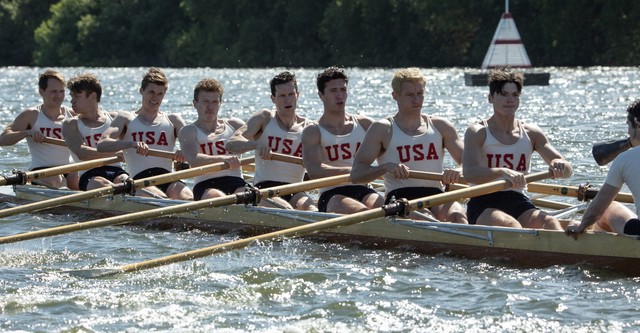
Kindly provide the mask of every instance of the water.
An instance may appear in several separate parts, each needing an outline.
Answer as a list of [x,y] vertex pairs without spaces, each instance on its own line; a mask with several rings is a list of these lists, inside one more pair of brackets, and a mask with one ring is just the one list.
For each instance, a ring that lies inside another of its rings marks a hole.
[[[60,273],[67,269],[111,267],[160,257],[236,239],[236,234],[211,235],[196,231],[182,232],[146,230],[129,227],[111,227],[0,246],[0,331],[112,332],[173,331],[194,332],[287,332],[440,331],[447,332],[480,331],[498,332],[507,331],[615,332],[640,330],[638,279],[588,267],[556,266],[540,269],[524,269],[501,262],[421,255],[400,250],[372,250],[355,245],[324,243],[303,239],[261,244],[251,248],[144,271],[102,279],[84,279]],[[519,117],[538,124],[561,153],[574,164],[575,176],[557,182],[576,186],[587,181],[601,186],[608,168],[597,167],[590,154],[592,143],[626,136],[625,107],[640,94],[640,79],[635,68],[591,68],[583,69],[549,68],[552,76],[550,87],[525,87]],[[220,79],[225,86],[222,114],[246,119],[257,110],[271,107],[267,80],[282,69],[201,69],[166,69],[171,82],[164,109],[181,114],[188,123],[196,118],[191,103],[193,87],[205,75]],[[449,118],[462,136],[469,123],[491,115],[486,88],[463,86],[463,69],[423,70],[428,77],[425,112]],[[378,118],[395,112],[389,84],[393,71],[382,69],[349,69],[350,81],[349,112],[358,112]],[[64,68],[66,78],[89,69],[101,78],[104,89],[102,107],[108,110],[135,110],[141,98],[137,90],[145,68]],[[6,125],[24,108],[38,104],[37,77],[42,68],[0,68],[0,124]],[[0,220],[0,234],[5,235],[91,219],[91,215],[24,214]],[[300,113],[315,119],[322,107],[315,91],[315,69],[295,69],[301,90]],[[29,159],[24,141],[14,146],[0,148],[0,172],[27,168]],[[533,160],[533,171],[544,170],[544,163],[539,158]],[[552,198],[575,203],[574,198]]]

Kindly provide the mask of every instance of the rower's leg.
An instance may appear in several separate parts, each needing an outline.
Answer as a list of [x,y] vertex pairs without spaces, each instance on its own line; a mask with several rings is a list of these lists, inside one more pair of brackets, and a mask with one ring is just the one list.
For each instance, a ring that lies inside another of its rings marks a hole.
[[551,230],[564,230],[558,220],[549,214],[541,210],[537,209],[529,209],[519,216],[518,220],[524,228],[544,229]]
[[598,220],[597,224],[602,230],[607,231],[623,234],[625,225],[627,221],[637,216],[631,210],[621,203],[614,201],[610,205],[605,211],[602,217]]
[[522,225],[514,218],[502,211],[497,209],[491,208],[487,208],[479,215],[476,221],[476,224],[481,225],[497,226],[517,228],[522,228]]
[[303,192],[299,192],[294,194],[289,202],[293,208],[298,210],[313,211],[319,211],[313,200],[307,193]]

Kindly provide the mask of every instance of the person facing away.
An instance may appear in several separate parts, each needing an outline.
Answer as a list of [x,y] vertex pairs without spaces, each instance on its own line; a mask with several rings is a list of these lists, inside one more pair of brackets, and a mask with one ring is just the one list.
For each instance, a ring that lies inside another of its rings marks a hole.
[[[301,139],[303,129],[313,123],[312,121],[300,116],[296,112],[299,96],[299,92],[295,75],[287,70],[273,77],[270,82],[271,100],[275,106],[275,110],[264,109],[257,112],[237,131],[227,144],[226,148],[233,153],[239,154],[255,149],[255,172],[253,180],[254,186],[261,189],[276,186],[301,182],[305,174],[304,165],[272,160],[272,153],[276,153],[298,157],[302,157],[302,146]],[[277,205],[289,209],[294,209],[316,211],[318,210],[312,198],[304,192],[297,193],[271,198]],[[273,206],[266,201],[262,201],[262,205]]]
[[195,167],[221,162],[227,163],[229,168],[220,171],[212,172],[195,177],[193,191],[195,200],[209,199],[244,191],[247,184],[243,178],[240,161],[237,155],[231,154],[224,146],[238,128],[245,124],[242,120],[235,118],[226,119],[218,118],[224,90],[223,85],[215,79],[205,78],[198,82],[194,90],[193,105],[197,112],[197,120],[193,123],[182,128],[179,134],[180,145],[184,155],[189,164]]
[[[113,119],[117,116],[117,112],[107,112],[99,108],[102,92],[102,87],[97,77],[93,74],[85,73],[71,78],[67,84],[71,98],[71,105],[77,116],[63,121],[62,131],[64,139],[76,162],[102,158],[113,157],[115,153],[100,153],[95,147],[102,134],[110,125]],[[98,188],[124,182],[129,177],[119,162],[109,165],[99,166],[80,173],[79,189],[84,191]]]
[[[392,80],[392,96],[398,108],[396,115],[374,122],[367,131],[362,145],[356,154],[351,176],[353,182],[369,182],[383,175],[386,195],[385,205],[395,197],[396,199],[405,198],[411,200],[442,193],[444,189],[442,183],[448,184],[457,182],[461,174],[460,169],[447,169],[443,172],[445,148],[459,165],[462,161],[463,143],[452,124],[445,119],[422,113],[425,91],[426,79],[418,68],[405,68],[396,72]],[[425,214],[434,215],[437,220],[467,224],[467,219],[462,205],[458,201],[421,210],[411,217],[418,219],[425,219]],[[443,182],[409,178],[409,170],[443,173]],[[373,160],[377,160],[377,166],[372,166]]]
[[[355,155],[365,136],[365,132],[374,121],[369,117],[358,115],[347,114],[345,110],[348,93],[348,78],[343,69],[335,67],[330,67],[318,74],[317,79],[318,94],[323,104],[323,113],[316,124],[312,124],[303,130],[302,139],[304,164],[310,177],[316,179],[350,173]],[[367,184],[356,184],[352,183],[348,185],[336,186],[320,189],[320,196],[318,202],[318,207],[320,211],[346,214],[379,207],[384,203],[384,198]]]
[[[185,125],[183,119],[178,115],[161,112],[160,107],[169,85],[168,80],[165,75],[160,69],[151,67],[143,77],[139,91],[142,97],[142,105],[136,112],[121,112],[112,122],[109,128],[104,131],[98,143],[97,149],[101,152],[112,152],[123,151],[129,175],[133,175],[133,179],[140,179],[170,173],[172,169],[172,160],[159,157],[147,156],[150,148],[172,152],[180,129]],[[186,200],[191,200],[193,195],[190,189],[181,181],[176,181],[171,183],[148,187],[136,191],[136,195]],[[180,150],[175,152],[174,160],[181,162],[186,161]]]
[[638,217],[638,204],[635,212],[613,199],[619,192],[623,184],[627,185],[633,195],[634,199],[640,197],[640,178],[636,172],[640,163],[640,122],[640,100],[635,100],[627,109],[627,115],[626,122],[632,148],[616,157],[613,161],[603,185],[587,208],[579,225],[571,225],[566,228],[565,233],[576,238],[578,234],[584,232],[589,226],[594,225],[594,231],[615,232],[621,234],[640,235],[640,221]]
[[[42,104],[23,110],[12,123],[8,125],[0,135],[0,146],[6,146],[13,145],[26,138],[31,158],[29,170],[33,171],[53,167],[66,165],[73,162],[70,151],[65,147],[42,142],[46,138],[63,139],[62,126],[63,121],[74,116],[72,109],[62,105],[65,97],[65,80],[61,72],[49,69],[39,75],[38,81],[39,93],[42,98]],[[63,175],[53,176],[32,181],[32,183],[53,188],[61,188],[78,189],[78,176],[77,171]]]
[[508,179],[512,185],[510,189],[472,198],[467,205],[467,214],[470,224],[492,225],[519,228],[541,228],[555,230],[562,230],[558,220],[535,207],[524,193],[526,186],[525,174],[529,173],[532,153],[536,151],[549,166],[553,178],[569,178],[572,173],[572,166],[551,144],[540,128],[533,124],[524,122],[516,118],[516,112],[519,108],[524,74],[513,72],[509,69],[502,68],[489,71],[489,90],[488,101],[493,107],[493,113],[491,117],[469,126],[465,134],[463,158],[463,175],[469,183],[479,184],[498,179]]

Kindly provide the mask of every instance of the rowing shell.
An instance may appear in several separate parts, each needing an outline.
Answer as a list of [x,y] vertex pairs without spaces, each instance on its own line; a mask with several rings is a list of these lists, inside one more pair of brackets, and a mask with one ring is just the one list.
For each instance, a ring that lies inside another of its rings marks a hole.
[[[366,223],[331,230],[317,234],[312,237],[331,241],[346,242],[357,241],[361,245],[382,248],[395,248],[429,254],[446,254],[475,259],[496,259],[528,267],[547,267],[553,265],[586,263],[598,268],[607,269],[629,275],[640,276],[640,244],[636,237],[609,233],[587,233],[574,240],[560,231],[536,230],[417,221],[396,217],[382,218]],[[226,232],[233,231],[251,235],[298,226],[338,216],[334,214],[239,205],[234,205],[186,213],[164,219],[135,223],[144,227],[190,229],[199,229],[209,232]],[[185,201],[136,197],[118,195],[113,197],[97,198],[72,205],[82,213],[92,210],[109,215],[135,212],[182,203]],[[19,204],[53,198],[74,193],[73,191],[57,190],[25,185],[13,187],[13,191],[7,191],[11,187],[3,187],[0,197],[3,201]],[[71,211],[68,205],[53,210],[67,214]]]

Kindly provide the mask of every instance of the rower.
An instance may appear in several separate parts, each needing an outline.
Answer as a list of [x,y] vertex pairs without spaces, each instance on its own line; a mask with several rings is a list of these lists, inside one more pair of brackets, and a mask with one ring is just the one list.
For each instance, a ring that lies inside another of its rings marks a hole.
[[[392,96],[398,106],[398,112],[393,116],[374,122],[367,132],[361,147],[355,157],[351,178],[353,182],[369,182],[383,175],[386,195],[385,205],[394,198],[415,199],[443,193],[445,184],[456,183],[462,174],[460,168],[443,170],[445,148],[459,166],[462,161],[463,143],[452,124],[446,119],[422,113],[426,79],[418,68],[406,68],[396,72],[392,80]],[[423,219],[432,213],[438,220],[467,224],[466,215],[462,206],[458,201],[453,202],[425,209],[421,209],[418,214],[411,214],[414,219]],[[409,170],[443,173],[443,182],[409,178]],[[377,165],[371,165],[377,159]]]
[[[170,173],[173,168],[172,161],[161,157],[147,156],[150,148],[173,152],[179,131],[185,124],[180,115],[161,112],[160,107],[169,85],[168,80],[165,75],[160,69],[152,67],[147,71],[142,80],[139,91],[142,97],[142,105],[136,112],[122,112],[112,121],[111,126],[104,131],[98,142],[97,149],[101,152],[116,152],[123,150],[128,172],[135,180]],[[143,191],[137,190],[135,195],[161,197],[174,199],[189,200],[193,198],[191,190],[181,181],[176,181],[172,183],[146,187]],[[181,163],[185,161],[184,155],[178,149],[174,156],[174,160]]]
[[[272,160],[272,153],[278,153],[291,156],[302,157],[302,147],[301,138],[303,129],[314,122],[301,116],[296,113],[299,96],[299,92],[295,75],[288,71],[283,71],[270,80],[271,100],[275,106],[275,111],[264,109],[257,112],[234,135],[227,144],[226,148],[233,153],[240,154],[255,149],[255,174],[253,180],[254,186],[260,189],[270,187],[301,182],[305,174],[305,166],[286,162]],[[312,198],[305,192],[271,198],[278,206],[293,209],[316,211],[318,210]],[[267,206],[274,206],[264,199],[260,204]]]
[[[102,92],[102,88],[98,78],[93,74],[87,73],[78,75],[70,80],[67,85],[70,92],[72,108],[76,114],[75,118],[66,119],[63,124],[62,130],[67,146],[71,151],[75,162],[90,160],[115,156],[110,152],[98,152],[95,147],[102,134],[110,125],[113,119],[117,116],[118,112],[107,112],[99,108]],[[79,189],[84,191],[124,182],[129,177],[119,163],[97,167],[80,173]]]
[[[74,116],[72,109],[63,105],[65,94],[65,80],[61,73],[52,69],[48,69],[39,76],[39,93],[43,101],[41,105],[28,108],[21,112],[12,123],[8,125],[0,135],[0,146],[6,146],[13,145],[26,138],[27,143],[31,157],[31,162],[29,167],[31,171],[69,164],[73,162],[70,151],[66,147],[58,146],[42,142],[47,137],[57,139],[63,139],[62,126],[63,121]],[[33,184],[43,185],[52,188],[61,188],[78,189],[78,176],[77,171],[63,175],[54,176],[32,181]]]
[[498,179],[508,179],[512,185],[511,189],[472,198],[467,205],[467,214],[470,224],[490,225],[519,228],[541,228],[555,230],[562,230],[559,221],[545,212],[538,209],[524,193],[527,183],[524,176],[529,173],[532,153],[536,151],[548,165],[553,178],[569,178],[572,174],[572,166],[551,144],[541,129],[535,124],[523,122],[515,117],[518,108],[524,79],[524,75],[505,68],[491,70],[488,75],[489,85],[488,101],[493,107],[493,115],[489,118],[470,125],[464,135],[463,174],[467,182],[479,184]]
[[[343,69],[335,67],[329,67],[317,75],[318,94],[323,104],[323,113],[318,122],[305,128],[302,135],[303,155],[304,164],[310,177],[315,179],[350,173],[356,152],[365,136],[365,132],[373,122],[372,118],[361,115],[347,114],[345,108],[348,95],[348,78]],[[381,206],[384,202],[384,198],[366,183],[353,183],[349,185],[325,188],[321,189],[318,204],[319,210],[323,212],[331,212],[348,214]]]
[[196,167],[215,163],[224,162],[229,165],[227,169],[195,177],[193,191],[195,200],[208,199],[243,192],[247,184],[243,177],[239,157],[228,151],[225,147],[226,143],[236,131],[244,125],[244,121],[236,118],[222,119],[219,115],[224,89],[222,84],[216,79],[206,78],[198,82],[194,90],[193,105],[197,112],[197,120],[193,123],[182,128],[179,134],[180,145],[186,159],[191,166]]
[[613,161],[605,182],[592,201],[583,215],[579,226],[571,225],[566,228],[565,233],[576,238],[578,234],[584,232],[589,226],[594,225],[594,231],[615,232],[621,234],[640,235],[640,221],[638,217],[638,207],[636,203],[636,213],[614,199],[619,192],[623,184],[627,185],[635,199],[640,197],[640,179],[637,175],[637,167],[640,163],[640,117],[640,100],[635,100],[627,109],[627,116],[626,120],[627,130],[632,148],[618,155]]

